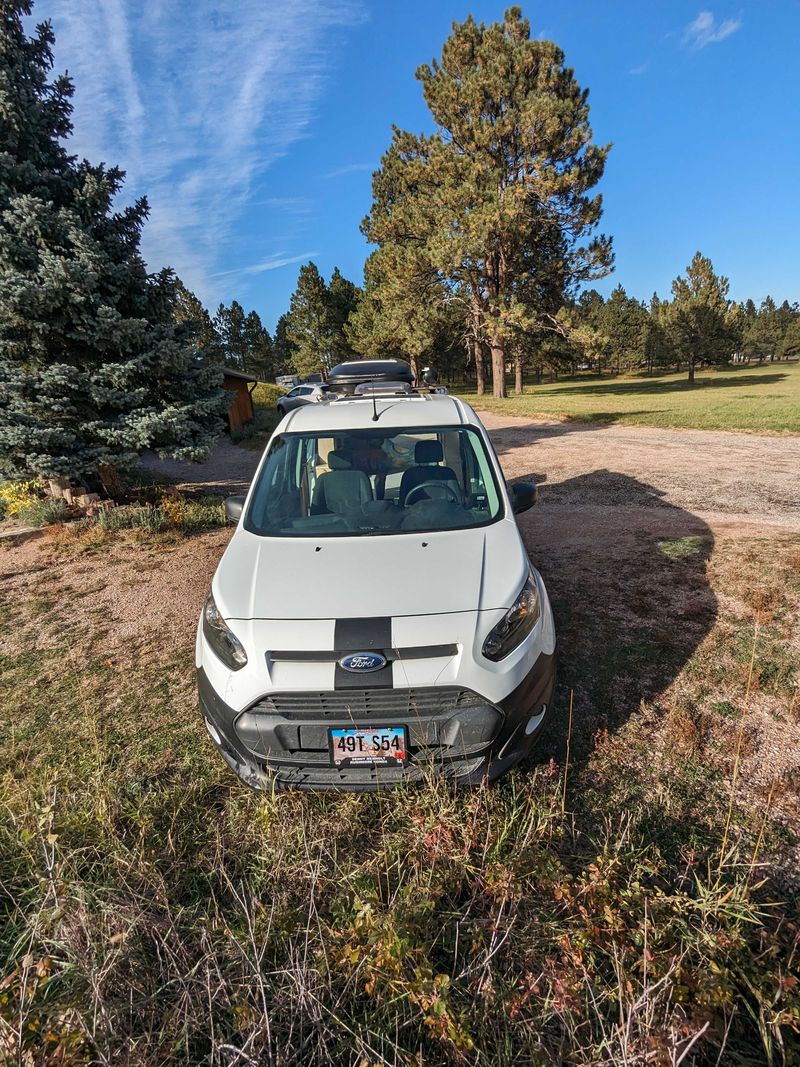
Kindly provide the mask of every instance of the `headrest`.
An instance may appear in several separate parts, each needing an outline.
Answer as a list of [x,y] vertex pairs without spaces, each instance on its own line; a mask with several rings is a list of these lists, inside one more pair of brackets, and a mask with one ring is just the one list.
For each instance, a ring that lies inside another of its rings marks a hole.
[[437,440],[423,440],[416,443],[414,456],[416,464],[431,464],[440,462],[443,457],[443,451],[441,443]]
[[352,459],[349,453],[333,450],[328,453],[327,464],[331,470],[348,470],[352,468]]

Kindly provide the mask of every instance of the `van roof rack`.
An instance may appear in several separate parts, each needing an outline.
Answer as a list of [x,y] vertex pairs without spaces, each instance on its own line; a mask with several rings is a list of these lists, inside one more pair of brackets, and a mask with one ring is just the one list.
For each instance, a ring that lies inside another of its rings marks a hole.
[[371,399],[424,399],[433,395],[448,395],[448,389],[444,386],[413,388],[409,386],[404,388],[404,383],[396,383],[393,389],[390,383],[375,383],[375,388],[370,388],[368,383],[364,383],[366,388],[357,387],[353,393],[338,393],[330,392],[327,397],[329,402],[360,401]]

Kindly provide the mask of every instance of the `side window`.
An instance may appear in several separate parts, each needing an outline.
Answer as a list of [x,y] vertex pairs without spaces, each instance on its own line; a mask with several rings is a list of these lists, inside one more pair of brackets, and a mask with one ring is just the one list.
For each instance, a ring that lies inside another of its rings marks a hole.
[[295,388],[294,389],[293,389],[287,394],[287,398],[293,398],[299,395],[300,391],[299,389]]
[[313,392],[312,387],[301,387],[298,391],[300,395],[307,395]]

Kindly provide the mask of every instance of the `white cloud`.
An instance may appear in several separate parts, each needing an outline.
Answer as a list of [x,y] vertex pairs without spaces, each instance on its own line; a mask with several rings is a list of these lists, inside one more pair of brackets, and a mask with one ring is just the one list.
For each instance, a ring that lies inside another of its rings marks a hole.
[[707,10],[701,10],[696,17],[685,29],[683,36],[683,43],[693,48],[700,49],[710,44],[718,43],[735,33],[742,25],[742,18],[727,18],[717,23],[712,12]]
[[303,5],[274,0],[237,0],[236,5],[204,0],[41,0],[36,17],[52,16],[56,38],[56,71],[68,69],[76,82],[74,127],[70,150],[93,161],[120,164],[127,172],[125,198],[146,194],[152,211],[144,230],[143,251],[153,270],[169,263],[209,303],[219,295],[211,279],[230,272],[214,272],[230,244],[232,227],[245,208],[257,177],[306,133],[325,83],[338,31],[362,19],[362,0],[307,0]]
[[628,69],[628,74],[631,76],[641,76],[646,72],[647,68],[646,63],[638,66]]
[[325,174],[325,178],[331,179],[359,172],[373,171],[377,169],[375,163],[351,163],[333,169]]
[[224,276],[257,274],[277,269],[303,261],[311,259],[320,253],[317,251],[310,251],[288,257],[284,252],[277,253],[263,261],[241,267],[214,273],[211,277],[215,278]]

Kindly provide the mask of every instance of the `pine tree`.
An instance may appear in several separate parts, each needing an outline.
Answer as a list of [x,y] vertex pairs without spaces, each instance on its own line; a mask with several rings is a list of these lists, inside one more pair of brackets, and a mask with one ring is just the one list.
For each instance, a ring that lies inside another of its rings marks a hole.
[[675,352],[670,342],[668,329],[669,303],[661,300],[655,291],[651,299],[644,334],[644,353],[648,368],[648,372],[652,372],[655,367],[665,367],[675,360]]
[[113,207],[125,176],[118,168],[75,161],[63,145],[71,134],[72,82],[64,75],[50,81],[54,37],[49,23],[41,23],[28,38],[22,20],[32,12],[28,0],[6,0],[0,8],[0,309],[0,469],[6,476],[64,477],[95,484],[104,470],[131,467],[146,448],[184,458],[201,458],[228,405],[218,369],[198,358],[188,326],[175,322],[176,286],[170,270],[149,276],[139,252],[140,234],[149,210],[144,199],[121,211]]
[[423,363],[441,364],[441,353],[457,343],[462,333],[462,316],[453,306],[450,292],[423,257],[415,256],[412,249],[387,246],[372,253],[365,266],[365,289],[360,301],[351,316],[347,330],[351,344],[362,356],[374,358],[404,358],[409,360],[416,378]]
[[621,284],[613,290],[603,309],[603,331],[608,341],[617,374],[625,369],[630,370],[640,366],[645,358],[645,345],[648,319],[647,312],[640,302],[628,296]]
[[557,328],[551,301],[542,306],[534,295],[560,285],[562,296],[573,285],[607,273],[612,263],[610,240],[594,234],[602,211],[601,197],[588,195],[602,175],[608,150],[592,144],[586,92],[579,87],[560,50],[554,43],[530,38],[530,27],[518,8],[510,8],[501,23],[479,24],[471,17],[454,27],[439,60],[419,68],[417,76],[439,132],[427,137],[395,130],[392,144],[373,179],[373,207],[362,227],[369,240],[381,246],[413,246],[452,289],[469,294],[477,309],[468,318],[478,324],[491,352],[495,396],[504,396],[507,347],[515,331]]
[[287,324],[287,337],[294,350],[293,362],[297,371],[302,376],[329,370],[334,364],[333,351],[334,330],[326,285],[315,264],[311,262],[300,268],[297,286],[291,298]]
[[192,339],[197,353],[210,362],[221,365],[224,361],[221,340],[215,328],[209,313],[197,296],[185,286],[181,280],[176,278],[175,285],[175,303],[173,315],[176,322],[186,325],[192,332]]
[[711,261],[698,251],[687,269],[685,277],[680,276],[672,282],[673,299],[670,310],[670,336],[679,359],[687,361],[689,369],[688,380],[694,382],[696,365],[701,362],[715,364],[728,361],[736,349],[739,337],[733,306],[728,296],[729,280],[715,273]]
[[223,302],[219,305],[213,321],[214,327],[220,339],[222,347],[224,364],[233,369],[244,371],[247,352],[246,323],[246,317],[244,309],[238,301],[233,300],[229,308]]
[[565,307],[563,315],[567,335],[572,345],[576,347],[582,359],[592,365],[600,375],[612,354],[611,346],[606,331],[605,301],[601,294],[593,289],[583,291],[573,307]]
[[229,307],[221,303],[218,308],[213,321],[213,326],[219,338],[224,364],[230,368],[249,373],[264,380],[273,374],[273,342],[268,330],[264,327],[257,312],[253,310],[247,313],[238,301],[234,300]]
[[800,315],[796,315],[791,321],[783,337],[779,354],[781,358],[788,359],[794,359],[800,357]]
[[335,267],[327,287],[327,298],[330,310],[331,326],[333,334],[331,359],[334,365],[338,363],[356,358],[356,354],[348,338],[347,331],[347,324],[357,308],[361,293],[356,285],[341,274],[338,267]]
[[754,359],[761,363],[766,359],[772,360],[778,355],[785,330],[781,315],[772,297],[767,295],[754,315],[747,315],[742,330],[742,353],[748,361]]
[[245,369],[250,373],[263,380],[267,380],[273,375],[272,344],[272,339],[268,331],[263,325],[257,312],[253,310],[245,317],[243,336],[245,351],[244,359]]
[[272,350],[273,369],[275,376],[295,372],[294,357],[294,349],[288,337],[288,315],[284,314],[279,318],[274,335]]
[[292,349],[292,358],[296,371],[303,376],[318,372],[326,372],[339,362],[353,358],[356,354],[348,336],[347,327],[360,299],[360,290],[335,268],[328,286],[314,262],[301,266],[296,289],[291,298],[290,307],[286,322],[286,337]]

